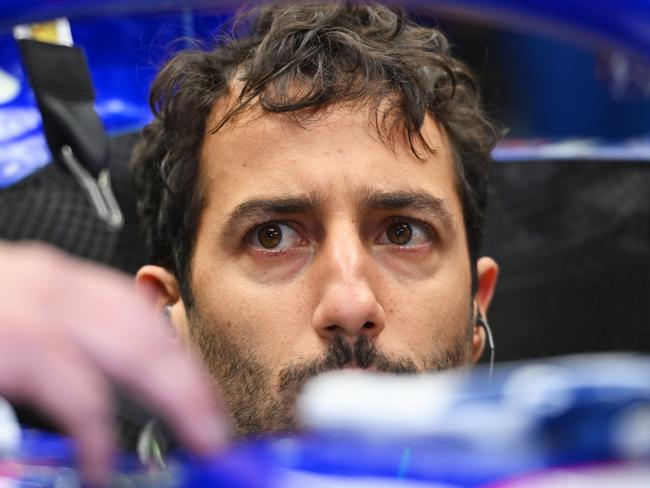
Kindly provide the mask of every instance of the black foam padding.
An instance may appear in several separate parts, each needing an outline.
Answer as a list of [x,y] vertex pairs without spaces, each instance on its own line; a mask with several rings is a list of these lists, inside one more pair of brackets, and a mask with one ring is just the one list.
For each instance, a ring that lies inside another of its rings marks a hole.
[[497,360],[502,361],[586,352],[615,351],[619,350],[650,352],[650,190],[650,164],[613,161],[536,161],[495,164],[484,253],[496,258],[501,266],[501,275],[489,316],[497,347]]
[[109,265],[129,273],[135,273],[146,261],[145,247],[139,228],[127,165],[132,147],[138,135],[132,134],[112,139],[109,165],[114,192],[124,215],[125,225],[119,230],[113,230],[100,220],[87,196],[70,173],[58,165],[50,164],[17,184],[0,191],[0,238],[11,240],[36,240],[48,242],[74,255]]

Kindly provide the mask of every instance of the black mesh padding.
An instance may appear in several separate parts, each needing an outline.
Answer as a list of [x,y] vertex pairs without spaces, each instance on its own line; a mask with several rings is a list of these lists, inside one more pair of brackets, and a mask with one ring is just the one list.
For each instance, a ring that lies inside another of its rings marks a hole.
[[493,187],[488,214],[485,253],[496,258],[501,266],[501,276],[489,316],[497,345],[497,359],[501,361],[582,352],[625,350],[650,352],[650,165],[646,163],[587,161],[544,161],[496,164],[493,173]]
[[112,230],[98,218],[88,198],[70,173],[59,164],[50,164],[15,185],[0,191],[0,238],[10,240],[36,240],[48,242],[74,255],[106,264],[133,274],[145,261],[145,248],[138,227],[134,201],[127,170],[129,157],[138,134],[129,134],[111,139],[109,164],[112,184],[124,215],[126,225],[118,231]]

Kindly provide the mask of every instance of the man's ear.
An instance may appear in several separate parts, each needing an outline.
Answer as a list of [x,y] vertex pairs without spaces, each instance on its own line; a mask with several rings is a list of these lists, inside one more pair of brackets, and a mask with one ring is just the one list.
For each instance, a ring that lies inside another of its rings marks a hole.
[[162,267],[153,265],[144,265],[137,273],[135,279],[135,283],[137,291],[141,292],[151,300],[156,309],[162,310],[166,306],[172,305],[180,299],[180,296],[178,283],[174,275],[166,269]]
[[478,285],[475,298],[479,313],[485,318],[487,318],[487,313],[496,287],[499,271],[498,265],[491,257],[482,257],[477,261],[478,279]]
[[[480,315],[487,320],[487,313],[494,294],[499,272],[498,264],[491,257],[482,257],[477,261],[478,281],[476,294],[474,298],[476,313]],[[475,364],[480,358],[486,343],[486,333],[482,326],[475,324],[473,329],[472,344],[472,360]]]
[[154,306],[160,313],[164,313],[165,307],[168,307],[168,313],[172,324],[179,335],[183,340],[187,340],[187,318],[184,303],[180,294],[180,288],[177,280],[173,273],[160,266],[152,265],[144,265],[137,273],[135,279],[136,290],[148,296]]

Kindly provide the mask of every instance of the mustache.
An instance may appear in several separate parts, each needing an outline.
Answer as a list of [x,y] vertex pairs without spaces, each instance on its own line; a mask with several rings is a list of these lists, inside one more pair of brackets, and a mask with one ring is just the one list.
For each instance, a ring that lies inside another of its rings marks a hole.
[[367,336],[362,335],[352,345],[339,334],[330,343],[323,357],[304,364],[290,366],[283,369],[279,377],[280,391],[295,391],[310,379],[325,372],[340,369],[353,364],[363,369],[372,368],[380,372],[399,374],[405,374],[416,373],[418,370],[413,360],[405,357],[399,358],[391,358],[381,351],[377,347]]

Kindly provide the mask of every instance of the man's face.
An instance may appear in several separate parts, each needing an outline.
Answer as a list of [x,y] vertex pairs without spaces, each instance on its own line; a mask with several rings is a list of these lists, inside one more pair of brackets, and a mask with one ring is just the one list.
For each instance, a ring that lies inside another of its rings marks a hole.
[[339,108],[302,127],[279,116],[254,114],[206,135],[201,154],[200,189],[206,200],[197,231],[191,267],[191,288],[195,302],[189,310],[180,299],[173,306],[173,319],[203,358],[215,378],[234,417],[236,429],[243,434],[286,430],[294,427],[293,400],[305,380],[323,370],[346,367],[399,372],[435,370],[470,363],[478,345],[472,342],[475,310],[471,294],[471,276],[466,236],[449,141],[436,123],[428,117],[422,130],[435,155],[421,148],[419,161],[406,141],[396,140],[393,150],[381,141],[375,129],[368,123],[365,110]]

